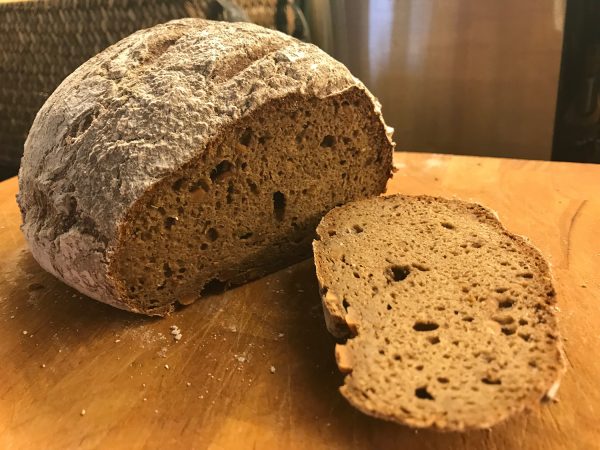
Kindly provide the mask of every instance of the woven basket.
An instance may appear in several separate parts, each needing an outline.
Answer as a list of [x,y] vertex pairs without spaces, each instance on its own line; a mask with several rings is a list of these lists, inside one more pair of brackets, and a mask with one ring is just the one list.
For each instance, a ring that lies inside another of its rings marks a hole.
[[260,25],[281,30],[305,37],[306,29],[299,31],[295,23],[288,23],[291,9],[298,13],[297,4],[287,0],[68,0],[12,1],[0,0],[0,180],[17,173],[24,142],[35,115],[47,98],[66,76],[84,62],[97,53],[135,31],[174,19],[186,17],[196,17],[220,20],[249,20]]

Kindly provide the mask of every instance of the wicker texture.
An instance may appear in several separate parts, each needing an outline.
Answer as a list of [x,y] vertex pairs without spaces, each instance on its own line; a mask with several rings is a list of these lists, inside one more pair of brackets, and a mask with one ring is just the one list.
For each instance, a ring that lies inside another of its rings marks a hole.
[[276,28],[276,10],[283,2],[275,0],[48,0],[0,3],[0,180],[16,174],[26,137],[35,115],[46,99],[67,75],[95,54],[137,30],[182,17],[197,17],[224,20],[237,18],[227,15],[225,8],[231,5],[240,7],[250,21],[271,28]]

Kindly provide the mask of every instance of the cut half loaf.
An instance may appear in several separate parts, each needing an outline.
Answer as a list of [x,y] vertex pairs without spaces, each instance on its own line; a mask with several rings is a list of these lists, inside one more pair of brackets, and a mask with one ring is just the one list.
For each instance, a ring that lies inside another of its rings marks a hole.
[[19,178],[19,203],[23,217],[23,230],[33,255],[44,268],[90,297],[128,310],[155,315],[169,313],[175,302],[189,303],[210,290],[240,283],[309,256],[314,230],[321,216],[337,204],[382,193],[390,174],[393,145],[376,100],[346,68],[313,45],[306,44],[281,33],[250,24],[185,19],[135,33],[86,62],[61,84],[38,113],[27,140]]
[[336,358],[340,370],[347,373],[341,391],[351,404],[367,414],[415,427],[429,427],[445,430],[459,430],[489,427],[555,393],[563,370],[560,340],[554,311],[555,295],[547,263],[536,249],[524,239],[506,231],[491,211],[479,205],[433,197],[396,195],[353,202],[329,212],[317,228],[318,239],[313,244],[316,267],[328,329],[334,335],[349,340],[336,346]]

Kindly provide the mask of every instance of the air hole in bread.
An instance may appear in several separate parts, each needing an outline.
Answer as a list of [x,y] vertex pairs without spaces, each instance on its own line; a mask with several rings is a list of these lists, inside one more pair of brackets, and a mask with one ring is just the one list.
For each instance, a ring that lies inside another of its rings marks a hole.
[[360,274],[358,272],[354,271],[353,274],[354,277],[358,279],[359,277],[360,279]]
[[240,136],[239,141],[240,144],[247,147],[251,144],[252,136],[253,136],[253,132],[252,128],[249,128],[249,127],[244,130]]
[[418,321],[414,323],[413,328],[416,331],[420,332],[424,332],[433,331],[439,328],[439,324],[436,323],[431,321]]
[[284,217],[285,213],[286,201],[285,196],[282,192],[278,191],[273,194],[273,209],[275,217],[278,221],[282,221]]
[[405,265],[391,265],[386,271],[386,275],[388,279],[392,281],[397,282],[404,280],[410,273],[410,268]]
[[207,236],[209,240],[213,242],[217,240],[219,236],[219,235],[216,229],[214,228],[209,228],[206,233]]
[[332,237],[336,235],[337,234],[335,230],[329,230],[328,233],[329,236]]
[[356,224],[351,228],[358,234],[363,232],[364,230],[360,225]]
[[502,333],[508,336],[514,334],[516,331],[516,327],[514,326],[506,326],[501,328]]
[[173,217],[166,217],[164,221],[164,226],[167,230],[171,230],[171,229],[175,224],[177,222],[177,218]]
[[221,279],[213,278],[209,282],[205,284],[200,293],[200,297],[202,297],[220,294],[224,292],[227,286],[227,283],[220,280]]
[[250,190],[253,194],[257,194],[260,192],[256,183],[250,179],[246,179],[247,183],[250,188]]
[[437,336],[431,336],[427,338],[430,343],[430,344],[435,345],[440,343],[440,338]]
[[501,287],[500,288],[496,288],[495,291],[496,293],[500,293],[501,294],[507,291],[508,289],[509,288]]
[[426,386],[422,386],[424,387],[420,387],[415,390],[415,396],[420,399],[429,400],[434,400],[433,394],[432,396],[428,391]]
[[389,310],[387,311],[392,310],[392,306],[388,303],[386,307],[386,309]]
[[418,263],[414,263],[411,265],[420,271],[429,271],[430,269],[430,268],[424,265]]
[[467,322],[471,322],[475,319],[474,318],[470,316],[466,316],[462,318],[463,321]]
[[189,193],[193,193],[201,189],[203,190],[201,191],[207,192],[209,191],[209,187],[208,183],[204,180],[198,180],[192,183],[191,183],[188,189]]
[[500,301],[499,300],[498,306],[503,309],[510,308],[514,305],[515,301],[516,300],[509,298],[507,298]]
[[529,272],[524,273],[518,274],[518,276],[527,279],[531,279],[533,278],[533,274]]
[[484,377],[481,379],[482,383],[490,385],[499,385],[501,384],[501,380],[499,378],[489,377]]
[[443,222],[442,221],[441,226],[447,229],[454,230],[455,228],[456,227],[452,224],[448,222]]
[[519,325],[523,326],[528,324],[528,321],[525,319],[521,318],[521,320],[520,318],[518,322],[519,324]]
[[224,179],[228,173],[229,173],[233,170],[233,166],[231,162],[226,160],[223,160],[211,171],[210,176],[211,181],[214,183],[218,182]]
[[513,317],[509,315],[497,315],[492,317],[492,321],[493,320],[502,325],[508,325],[514,323],[515,321]]
[[177,180],[172,184],[172,189],[177,192],[180,190],[185,182],[185,179],[181,178]]
[[164,263],[163,266],[163,271],[165,278],[168,278],[172,276],[173,274],[173,272],[169,264],[168,263]]
[[320,145],[321,147],[328,148],[333,147],[336,143],[336,139],[334,136],[330,135],[326,135],[322,140]]
[[238,237],[242,240],[245,240],[250,238],[254,235],[253,234],[252,232],[248,232],[243,234]]
[[451,381],[447,378],[445,377],[439,377],[437,378],[438,382],[438,383],[447,384]]
[[519,333],[518,336],[526,342],[528,342],[530,340],[531,336],[529,333]]
[[344,298],[342,302],[342,305],[345,311],[348,312],[348,308],[350,307],[350,303]]

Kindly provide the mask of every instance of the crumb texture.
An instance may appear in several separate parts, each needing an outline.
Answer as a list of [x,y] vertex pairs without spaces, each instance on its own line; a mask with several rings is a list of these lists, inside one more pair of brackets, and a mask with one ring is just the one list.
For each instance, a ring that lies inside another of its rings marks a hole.
[[318,239],[313,244],[327,325],[332,334],[347,341],[336,348],[338,367],[347,374],[341,392],[357,408],[368,414],[411,426],[455,430],[489,427],[511,415],[539,402],[559,379],[563,369],[560,339],[554,312],[555,296],[548,265],[538,251],[524,239],[505,230],[492,212],[476,204],[424,196],[415,197],[396,195],[350,203],[327,214],[318,227]]
[[[313,45],[302,43],[281,33],[250,24],[184,19],[140,31],[95,56],[70,75],[53,93],[38,114],[27,139],[19,177],[19,203],[23,218],[23,230],[33,255],[44,268],[90,297],[133,311],[161,315],[171,310],[173,302],[190,303],[205,289],[216,290],[232,281],[241,282],[309,254],[310,238],[321,215],[339,203],[382,192],[390,172],[392,143],[376,100],[346,68]],[[290,254],[292,243],[298,251]]]

